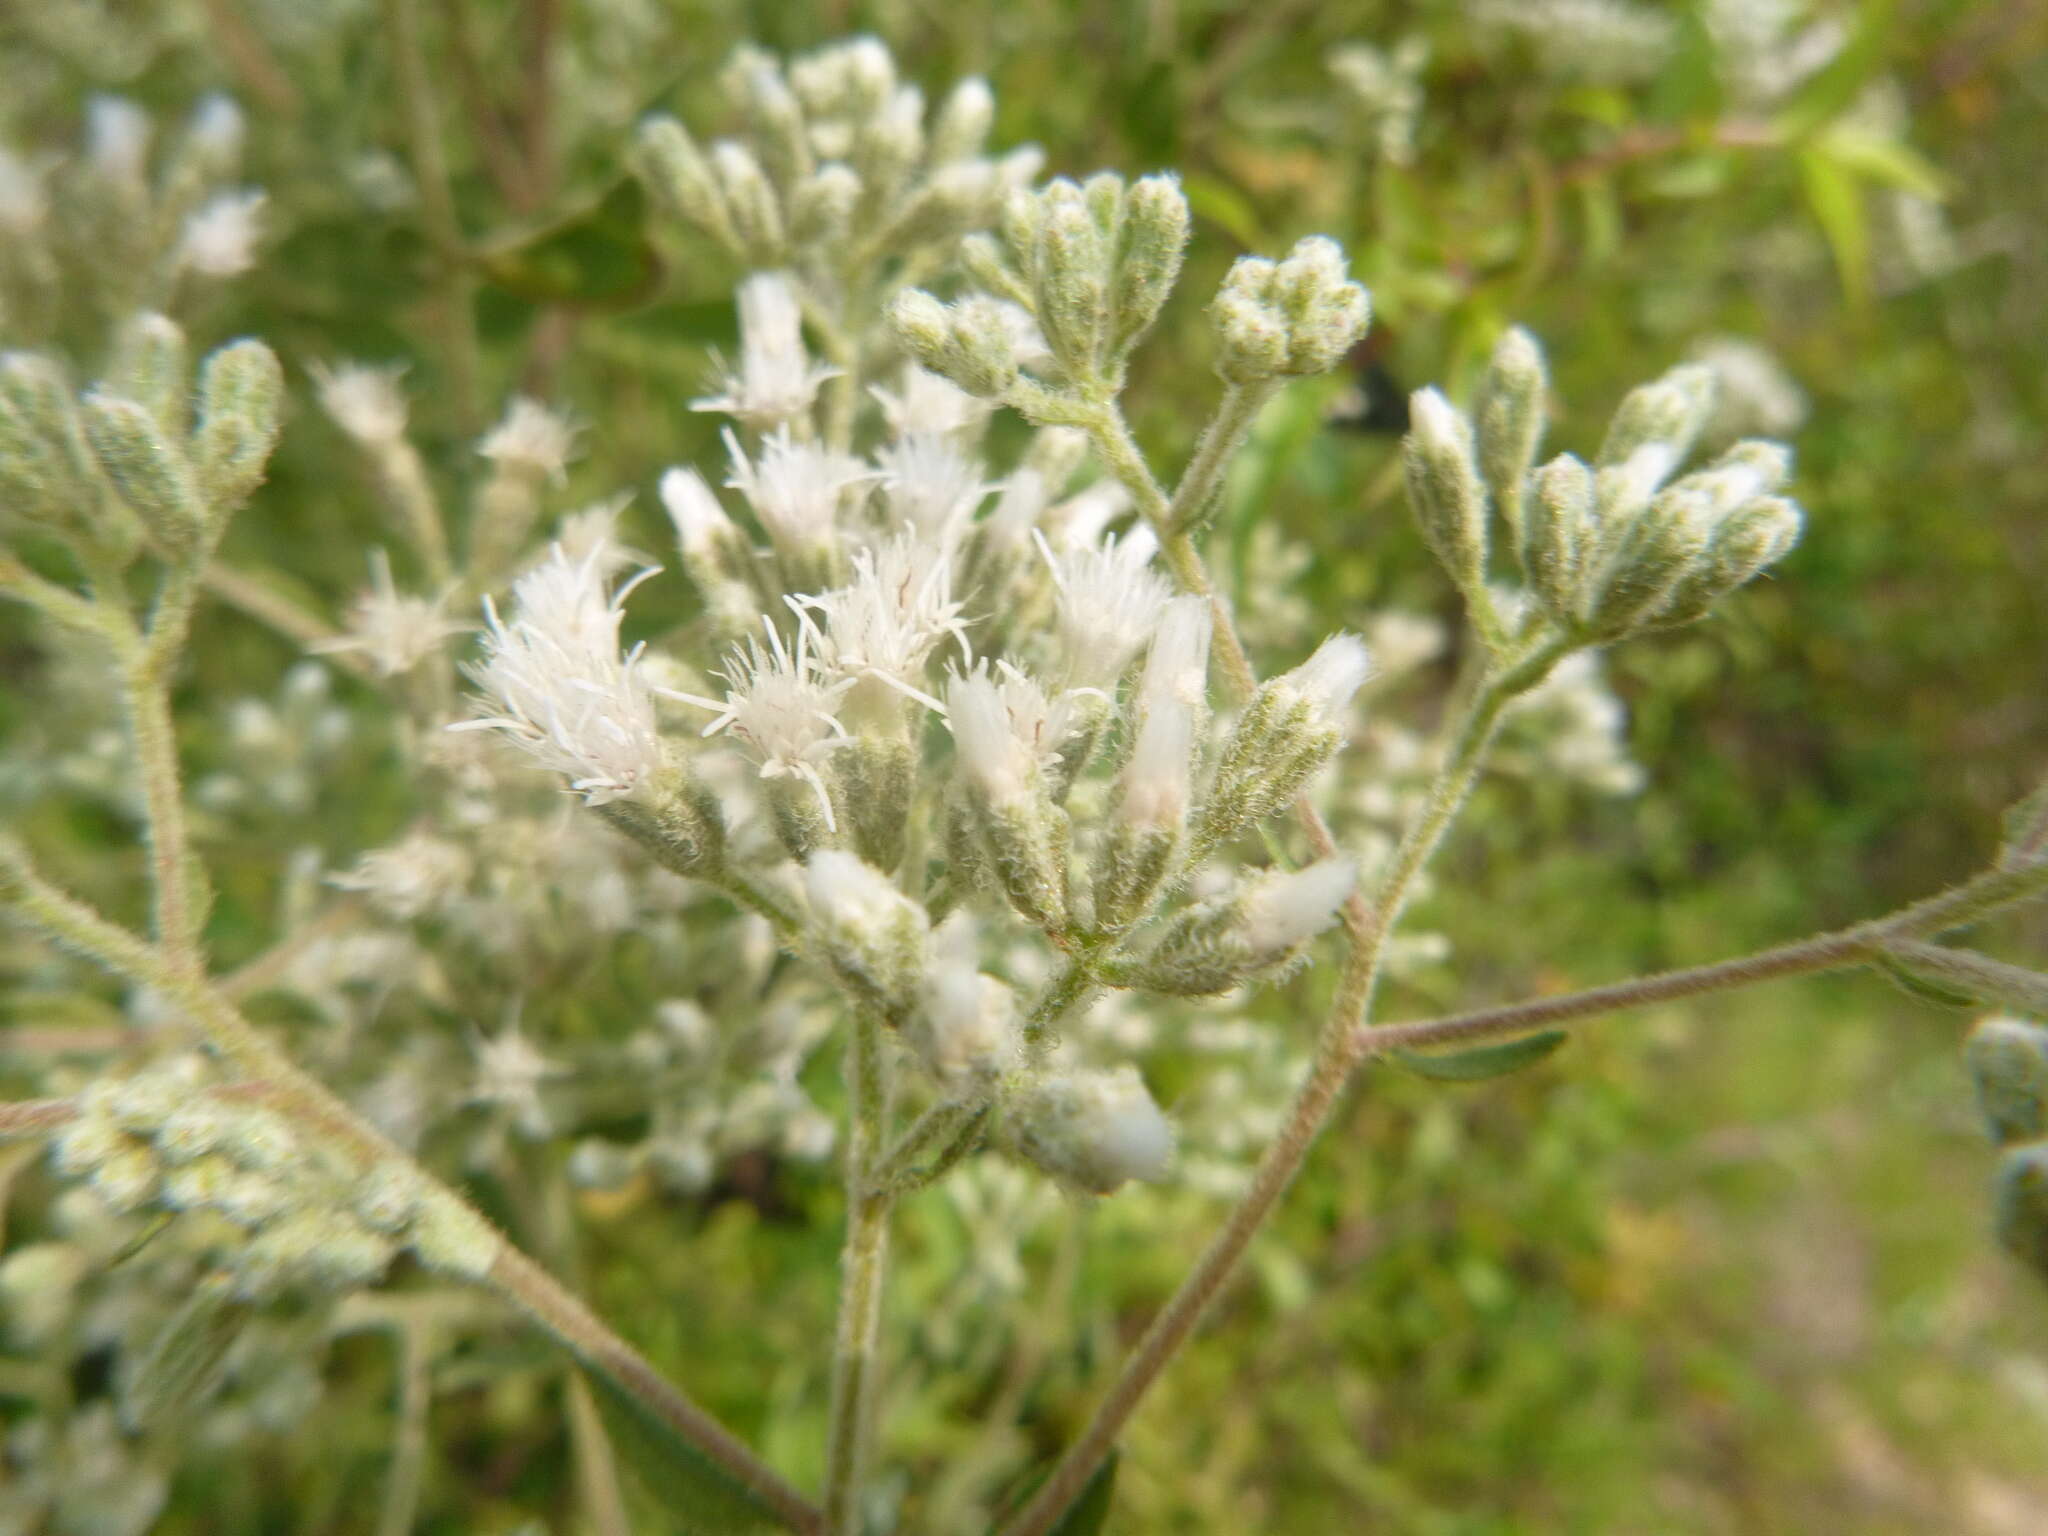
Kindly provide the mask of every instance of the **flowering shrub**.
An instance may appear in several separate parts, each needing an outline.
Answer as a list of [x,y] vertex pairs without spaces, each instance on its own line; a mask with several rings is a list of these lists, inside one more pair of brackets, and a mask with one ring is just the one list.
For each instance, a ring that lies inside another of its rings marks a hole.
[[[1193,220],[1172,175],[1043,180],[1036,151],[990,152],[994,101],[972,80],[932,105],[869,39],[783,59],[744,48],[723,76],[740,132],[707,145],[666,114],[636,126],[629,195],[737,265],[738,349],[692,409],[725,418],[723,462],[670,467],[657,484],[691,602],[672,634],[629,640],[660,566],[618,531],[624,500],[558,507],[571,458],[606,432],[520,394],[473,446],[483,462],[465,519],[447,515],[444,473],[411,440],[406,378],[377,362],[305,358],[311,390],[386,512],[386,537],[340,630],[217,553],[235,515],[256,516],[289,390],[277,355],[245,338],[191,361],[179,299],[258,260],[264,194],[234,188],[240,116],[209,100],[156,167],[137,108],[99,102],[84,153],[54,172],[9,162],[26,235],[3,253],[11,291],[110,328],[85,384],[54,348],[0,358],[0,592],[31,611],[121,723],[89,778],[139,811],[151,899],[146,932],[71,893],[13,832],[0,837],[0,909],[134,989],[115,1064],[0,1110],[8,1134],[49,1139],[64,1235],[0,1266],[29,1343],[57,1338],[89,1273],[127,1252],[117,1424],[83,1413],[37,1443],[21,1508],[99,1530],[146,1528],[164,1488],[120,1437],[182,1413],[303,1414],[305,1334],[391,1329],[407,1355],[386,1529],[407,1529],[418,1504],[426,1350],[494,1296],[574,1357],[573,1433],[647,1462],[688,1529],[883,1530],[896,1515],[874,1451],[897,1208],[942,1186],[971,1223],[1012,1233],[982,1265],[1014,1268],[1014,1230],[1074,1219],[1074,1205],[1183,1180],[1234,1201],[1212,1241],[1128,1354],[1094,1414],[1030,1492],[1000,1507],[1013,1467],[970,1468],[961,1505],[1011,1536],[1101,1528],[1122,1428],[1231,1276],[1352,1078],[1375,1062],[1436,1078],[1490,1077],[1546,1056],[1570,1025],[1619,1008],[1824,969],[1871,966],[1948,1003],[2048,1012],[2040,976],[1938,940],[2048,890],[2048,808],[2036,797],[1982,875],[1885,917],[1743,958],[1509,1006],[1390,1026],[1373,1013],[1383,976],[1441,945],[1399,925],[1490,755],[1620,793],[1637,787],[1596,654],[1697,620],[1783,559],[1802,534],[1789,449],[1743,432],[1798,416],[1767,364],[1730,342],[1629,392],[1586,457],[1545,453],[1553,390],[1537,338],[1503,329],[1466,407],[1430,387],[1408,400],[1402,473],[1417,531],[1463,603],[1462,678],[1435,740],[1380,719],[1377,690],[1452,643],[1428,620],[1398,613],[1297,646],[1263,677],[1241,618],[1285,634],[1277,594],[1220,591],[1204,547],[1234,461],[1290,385],[1340,369],[1369,330],[1370,300],[1330,238],[1235,262],[1204,311],[1219,397],[1185,467],[1162,478],[1125,420],[1126,381],[1178,282]],[[815,1494],[745,1445],[573,1295],[556,1191],[706,1190],[764,1152],[842,1170],[845,1235]],[[280,703],[237,707],[234,762],[185,784],[171,691],[201,600],[211,593],[376,689],[412,788],[398,831],[345,868],[293,870],[280,942],[240,969],[216,968],[195,826],[209,814],[287,824],[346,743],[323,731],[324,674],[294,674]],[[2000,1145],[1999,1222],[2009,1248],[2048,1264],[2048,1032],[2015,1016],[1981,1024],[1969,1050]],[[1558,67],[1623,80],[1655,67],[1669,29],[1634,6],[1489,10],[1495,45],[1552,47],[1575,26],[1606,39]],[[1390,163],[1410,153],[1420,53],[1337,59]],[[1323,963],[1335,980],[1314,1040],[1278,1041],[1214,1005]],[[601,965],[633,971],[638,1018],[579,1018],[575,981]],[[1167,1111],[1148,1072],[1168,1035],[1206,1067]],[[444,305],[457,358],[474,347],[468,268],[450,261]],[[466,1016],[469,1032],[390,1029],[386,1007]],[[426,151],[417,195],[434,238],[455,239]],[[248,1004],[285,997],[322,1027],[283,1031]],[[73,268],[104,227],[126,244]]]

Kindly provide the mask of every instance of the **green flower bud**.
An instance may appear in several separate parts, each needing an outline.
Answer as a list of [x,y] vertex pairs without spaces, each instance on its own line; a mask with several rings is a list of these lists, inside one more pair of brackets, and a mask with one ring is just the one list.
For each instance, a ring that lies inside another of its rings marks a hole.
[[633,166],[657,204],[706,233],[737,255],[742,246],[709,160],[679,121],[663,114],[645,119],[636,133],[632,156]]
[[2014,1257],[2048,1280],[2048,1142],[2037,1141],[2009,1148],[1999,1160],[1994,1193],[1996,1228],[2000,1241]]
[[1002,248],[995,237],[986,233],[976,233],[967,236],[959,243],[958,258],[962,270],[975,285],[993,295],[1027,307],[1031,300],[1030,290],[1005,261]]
[[199,384],[201,415],[192,443],[199,480],[217,517],[243,504],[261,482],[278,435],[283,386],[282,370],[274,353],[259,341],[243,340],[226,345],[210,355],[202,369]]
[[1631,390],[1614,413],[1596,463],[1601,468],[1621,465],[1644,446],[1655,444],[1665,450],[1673,467],[1689,452],[1711,413],[1715,386],[1713,371],[1704,365],[1688,364],[1673,369],[1655,381]]
[[1219,341],[1218,372],[1230,382],[1245,383],[1283,376],[1311,375],[1333,369],[1364,334],[1369,321],[1369,301],[1364,289],[1346,278],[1342,248],[1324,237],[1310,237],[1300,241],[1282,263],[1248,256],[1235,262],[1210,310]]
[[728,96],[739,105],[747,121],[751,140],[777,182],[790,187],[811,171],[811,152],[803,111],[773,55],[744,44],[736,50],[726,66],[722,79]]
[[994,97],[987,83],[978,77],[969,77],[958,82],[941,105],[932,126],[929,157],[934,165],[943,165],[980,156],[983,152],[994,119]]
[[711,146],[710,164],[736,240],[735,252],[754,267],[769,268],[779,266],[787,259],[786,233],[779,200],[760,162],[744,144],[724,139]]
[[1151,328],[1163,307],[1180,270],[1189,235],[1190,213],[1176,177],[1167,174],[1144,177],[1131,187],[1124,206],[1123,251],[1116,268],[1113,295],[1114,324],[1110,343],[1120,358]]
[[1434,387],[1417,391],[1411,398],[1411,429],[1404,442],[1404,465],[1409,502],[1424,537],[1459,589],[1469,596],[1484,589],[1488,545],[1486,493],[1474,455],[1472,434],[1466,419]]
[[1599,529],[1595,509],[1593,473],[1581,461],[1567,453],[1548,463],[1535,476],[1533,496],[1528,500],[1521,532],[1520,562],[1529,587],[1551,617],[1568,626],[1579,622],[1586,584],[1599,551]]
[[120,329],[106,383],[108,393],[136,401],[151,410],[165,434],[173,439],[183,438],[189,428],[189,350],[184,332],[175,322],[160,314],[145,311],[130,318]]
[[86,435],[101,466],[124,501],[163,548],[177,555],[195,550],[205,536],[211,520],[200,482],[184,451],[166,436],[154,415],[139,403],[95,392],[86,396],[80,406]]
[[2048,1027],[2012,1017],[1996,1015],[1983,1018],[1972,1030],[1965,1044],[1965,1060],[1975,1085],[1979,1107],[1993,1139],[2001,1146],[2048,1137]]
[[1098,377],[1108,318],[1107,252],[1102,230],[1084,202],[1080,190],[1065,182],[1068,196],[1054,198],[1052,192],[1063,184],[1054,182],[1042,222],[1039,257],[1034,273],[1033,307],[1052,354],[1071,383],[1085,383]]
[[845,164],[833,163],[821,167],[797,183],[790,197],[790,235],[793,246],[806,250],[831,246],[844,241],[863,191],[858,175]]
[[1474,406],[1479,467],[1506,524],[1519,542],[1523,526],[1525,489],[1542,438],[1547,394],[1547,377],[1541,348],[1529,332],[1516,326],[1504,333],[1496,345]]

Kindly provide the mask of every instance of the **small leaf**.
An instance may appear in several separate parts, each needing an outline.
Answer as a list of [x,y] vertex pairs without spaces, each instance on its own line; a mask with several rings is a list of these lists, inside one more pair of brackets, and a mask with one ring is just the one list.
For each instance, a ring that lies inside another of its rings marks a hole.
[[2035,1016],[2048,1016],[2048,974],[1994,959],[1974,951],[1901,940],[1889,946],[1879,967],[1892,979],[1907,990],[1935,1002],[1957,1007],[1996,1006]]
[[232,1285],[223,1275],[206,1277],[149,1343],[122,1384],[119,1395],[122,1418],[131,1429],[140,1430],[173,1422],[204,1400],[221,1381],[229,1353],[254,1309],[234,1296]]
[[532,303],[557,303],[589,308],[629,308],[648,297],[660,277],[660,259],[646,232],[646,199],[639,180],[628,177],[616,184],[596,205],[512,244],[485,253],[478,259],[482,272],[496,285]]
[[1551,1030],[1507,1041],[1449,1053],[1431,1054],[1402,1050],[1391,1052],[1391,1058],[1408,1071],[1426,1079],[1450,1082],[1477,1082],[1520,1070],[1547,1058],[1565,1042],[1567,1035],[1563,1030]]
[[784,1522],[753,1491],[651,1411],[605,1370],[586,1361],[580,1362],[607,1431],[621,1460],[631,1468],[661,1511],[669,1528],[686,1536],[744,1536],[748,1533],[788,1529]]
[[1799,157],[1808,204],[1830,247],[1845,294],[1852,306],[1861,307],[1869,296],[1869,238],[1863,194],[1856,174],[1819,144],[1803,150]]

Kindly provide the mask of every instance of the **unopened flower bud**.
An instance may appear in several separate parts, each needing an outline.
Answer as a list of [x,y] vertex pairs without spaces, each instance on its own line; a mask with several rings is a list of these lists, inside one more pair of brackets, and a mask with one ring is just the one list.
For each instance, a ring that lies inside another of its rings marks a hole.
[[928,157],[936,166],[979,156],[983,151],[994,119],[994,96],[986,82],[977,76],[959,81],[941,105],[932,126]]
[[647,118],[636,133],[633,156],[635,169],[659,205],[705,232],[737,255],[742,251],[741,241],[710,161],[679,121],[664,114]]
[[1228,274],[1210,313],[1219,339],[1218,372],[1234,383],[1248,383],[1270,378],[1316,374],[1333,369],[1364,334],[1371,314],[1368,297],[1361,286],[1348,280],[1341,248],[1325,237],[1307,237],[1280,263],[1256,257],[1241,257]]
[[1019,1153],[1058,1182],[1077,1191],[1108,1195],[1132,1179],[1154,1183],[1166,1177],[1174,1152],[1174,1132],[1134,1067],[1127,1065],[1104,1071],[1083,1071],[1041,1079],[1016,1095],[1006,1112]]
[[1542,351],[1532,334],[1516,326],[1503,334],[1494,349],[1474,407],[1479,468],[1505,523],[1518,541],[1523,527],[1525,487],[1542,438],[1547,396],[1547,378]]
[[1176,176],[1153,174],[1134,183],[1124,203],[1122,253],[1115,272],[1113,347],[1121,357],[1150,329],[1164,305],[1179,272],[1189,236],[1190,213]]
[[1668,456],[1670,466],[1675,466],[1691,448],[1711,411],[1715,386],[1713,372],[1703,365],[1689,364],[1672,369],[1657,380],[1632,390],[1615,410],[1596,463],[1602,468],[1620,465],[1646,445],[1657,444]]
[[965,1093],[988,1090],[1018,1065],[1022,1040],[1014,993],[998,979],[980,972],[975,964],[972,923],[957,913],[935,936],[935,947],[940,953],[920,989],[915,1013],[904,1030],[907,1042],[948,1092]]
[[1965,1046],[1965,1060],[1974,1081],[1979,1107],[1993,1139],[2001,1146],[2038,1140],[2048,1135],[2048,1028],[2018,1018],[1996,1015],[1984,1018],[1972,1029]]
[[228,344],[211,354],[202,368],[199,381],[200,418],[192,440],[197,477],[217,517],[241,506],[261,483],[278,436],[283,387],[282,371],[275,353],[258,341],[242,340]]
[[175,440],[184,436],[188,428],[190,384],[188,343],[183,329],[167,317],[150,311],[132,316],[120,329],[106,383],[110,392],[149,407],[165,434]]
[[860,178],[851,168],[838,162],[824,165],[798,182],[790,195],[790,243],[799,250],[825,249],[845,239],[862,192]]
[[1599,553],[1600,532],[1595,510],[1593,473],[1582,462],[1567,453],[1548,463],[1535,476],[1534,493],[1527,502],[1521,533],[1520,560],[1526,581],[1545,610],[1561,624],[1578,622],[1586,584]]
[[196,548],[210,522],[206,500],[193,467],[182,448],[171,440],[145,405],[93,391],[82,400],[81,412],[86,434],[99,463],[129,508],[166,550],[182,553]]
[[1247,705],[1225,744],[1192,846],[1196,856],[1204,855],[1222,841],[1287,805],[1309,777],[1335,753],[1344,738],[1343,719],[1352,698],[1372,671],[1371,657],[1362,641],[1346,633],[1330,636],[1304,664],[1263,684]]
[[1995,1195],[1996,1224],[2000,1241],[2012,1255],[2048,1280],[2048,1142],[2036,1141],[2010,1147],[2000,1159],[1996,1176]]
[[1001,247],[993,235],[976,233],[963,238],[958,249],[958,258],[961,268],[972,282],[987,293],[1020,305],[1029,305],[1030,289],[1005,260]]
[[[1108,253],[1101,228],[1089,210],[1079,187],[1056,182],[1047,192],[1047,205],[1040,224],[1037,263],[1034,270],[1033,310],[1054,357],[1071,382],[1087,382],[1097,377],[1109,314]],[[1064,186],[1064,196],[1052,195]]]
[[1459,589],[1470,597],[1483,591],[1488,550],[1487,499],[1475,459],[1471,429],[1463,415],[1434,387],[1418,391],[1411,397],[1411,429],[1403,444],[1408,500],[1426,541]]
[[928,921],[923,908],[899,891],[887,877],[853,854],[833,849],[820,849],[811,854],[803,873],[812,916],[822,947],[840,976],[893,1024],[907,1016],[925,968]]

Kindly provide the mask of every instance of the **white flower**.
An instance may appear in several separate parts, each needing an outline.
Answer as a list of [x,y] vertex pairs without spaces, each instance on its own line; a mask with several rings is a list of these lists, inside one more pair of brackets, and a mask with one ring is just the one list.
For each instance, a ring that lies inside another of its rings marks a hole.
[[1150,644],[1138,691],[1138,708],[1144,713],[1176,703],[1192,711],[1200,708],[1207,699],[1207,676],[1213,626],[1211,606],[1207,598],[1187,594],[1166,602]]
[[346,362],[332,368],[316,363],[311,368],[322,408],[341,429],[366,447],[376,448],[399,440],[406,430],[408,405],[399,384],[404,365],[377,367]]
[[437,908],[462,888],[470,873],[470,860],[463,848],[423,832],[416,832],[394,845],[365,853],[350,872],[329,876],[329,885],[365,894],[380,912],[407,922]]
[[983,480],[983,464],[961,447],[954,437],[943,432],[918,430],[907,434],[876,453],[892,521],[908,523],[933,542],[951,542],[991,489]]
[[472,1043],[477,1069],[468,1096],[469,1102],[489,1105],[509,1112],[523,1133],[536,1138],[548,1134],[550,1126],[539,1096],[540,1084],[563,1073],[564,1068],[544,1057],[524,1036],[517,1023],[508,1024],[496,1037],[488,1039],[477,1033]]
[[248,189],[217,194],[185,218],[178,255],[183,267],[206,277],[228,278],[249,270],[255,263],[255,249],[261,234],[261,213],[268,196],[260,190]]
[[1185,822],[1190,796],[1194,746],[1194,721],[1191,709],[1178,698],[1168,697],[1145,711],[1123,777],[1121,814],[1126,823],[1143,832],[1176,832]]
[[523,468],[536,475],[560,484],[573,443],[574,429],[565,417],[525,396],[514,396],[503,419],[478,445],[478,453],[501,466]]
[[372,587],[358,596],[352,608],[347,633],[335,638],[313,643],[308,649],[316,654],[363,654],[379,677],[389,678],[409,671],[421,661],[437,653],[447,638],[470,631],[471,626],[450,620],[443,609],[443,599],[402,594],[396,589],[387,554],[380,549],[371,552]]
[[1363,642],[1346,632],[1328,637],[1305,663],[1273,680],[1272,687],[1289,691],[1296,701],[1308,704],[1316,721],[1326,727],[1339,724],[1351,700],[1373,670],[1371,656]]
[[1047,1174],[1092,1193],[1107,1194],[1132,1179],[1155,1183],[1167,1174],[1176,1143],[1172,1128],[1134,1067],[1126,1065],[1107,1070],[1085,1070],[1041,1079],[1020,1093],[1006,1116],[1016,1125],[1020,1149]]
[[1151,637],[1170,595],[1169,583],[1148,568],[1154,540],[1134,536],[1119,546],[1113,537],[1096,546],[1055,555],[1041,537],[1040,548],[1053,575],[1057,591],[1058,630],[1071,675],[1077,686],[1101,689],[1112,686]]
[[810,650],[811,630],[800,625],[793,648],[785,643],[769,616],[761,616],[768,645],[750,638],[744,648],[734,647],[720,676],[727,686],[723,702],[679,692],[671,696],[718,713],[702,733],[706,737],[729,729],[758,755],[762,779],[793,776],[803,779],[815,793],[827,827],[837,829],[830,796],[817,765],[849,737],[835,714],[841,695],[855,683],[851,677],[827,682]]
[[632,492],[623,492],[564,515],[556,526],[556,541],[572,560],[592,559],[601,577],[608,578],[629,566],[645,567],[653,562],[645,553],[621,544],[616,537],[617,519],[632,499]]
[[950,634],[967,651],[962,605],[951,598],[952,566],[946,553],[908,530],[855,555],[853,581],[821,594],[788,598],[801,623],[813,632],[814,650],[823,671],[845,677],[872,678],[943,714],[943,705],[917,685],[935,648]]
[[997,548],[1013,549],[1021,544],[1037,527],[1049,504],[1050,491],[1043,473],[1027,464],[1017,469],[1002,482],[996,505],[982,525],[984,536]]
[[945,697],[947,720],[963,772],[993,804],[1012,804],[1031,795],[1035,775],[1054,760],[1075,725],[1076,692],[1049,696],[1033,678],[1008,662],[997,662],[992,670],[985,661],[949,677]]
[[86,140],[88,157],[94,169],[109,180],[140,182],[146,174],[146,161],[153,128],[147,111],[128,98],[109,94],[95,94],[88,100]]
[[43,184],[48,168],[45,162],[28,159],[0,146],[0,231],[17,236],[30,234],[42,224],[48,213],[48,200]]
[[905,1030],[909,1043],[940,1082],[956,1092],[997,1081],[1020,1062],[1022,1042],[1014,994],[1001,981],[978,970],[974,920],[964,911],[956,911],[933,935],[931,962],[920,990],[918,1012]]
[[1290,873],[1272,875],[1253,883],[1243,896],[1231,931],[1232,937],[1253,955],[1279,955],[1310,939],[1329,926],[1357,883],[1357,866],[1349,859],[1332,857]]
[[649,686],[640,674],[641,647],[622,655],[618,638],[624,598],[655,570],[646,569],[607,598],[597,561],[590,556],[577,563],[556,545],[547,559],[519,579],[513,590],[513,620],[505,623],[486,596],[487,631],[485,660],[467,671],[502,713],[456,724],[451,729],[498,729],[547,768],[565,775],[590,805],[599,805],[634,794],[661,769],[662,753]]
[[1394,611],[1376,616],[1367,626],[1369,653],[1376,661],[1380,678],[1398,676],[1436,659],[1448,642],[1442,621],[1430,616]]
[[877,479],[876,472],[858,458],[806,441],[795,441],[786,426],[762,441],[757,461],[750,461],[729,428],[724,434],[733,467],[726,485],[741,492],[773,540],[786,547],[814,547],[831,541],[848,491]]
[[685,555],[698,559],[713,557],[721,544],[738,535],[737,527],[697,470],[679,467],[666,470],[659,483],[659,495],[676,531],[679,547]]
[[200,99],[191,116],[188,129],[188,141],[211,162],[221,165],[230,164],[240,155],[246,135],[246,121],[240,107],[233,98],[222,92],[212,92]]
[[1105,479],[1096,481],[1054,507],[1046,518],[1051,544],[1061,550],[1085,549],[1095,546],[1110,522],[1130,511],[1133,502],[1129,492],[1117,481]]
[[992,403],[969,394],[944,377],[912,363],[904,365],[900,390],[892,392],[879,385],[870,387],[870,392],[880,404],[891,435],[903,437],[916,433],[960,433],[980,426],[994,408]]
[[761,432],[788,422],[810,409],[820,386],[843,371],[813,362],[802,343],[800,306],[790,280],[781,273],[760,273],[744,281],[739,288],[741,351],[738,366],[724,369],[717,395],[691,401],[691,410],[722,412]]

